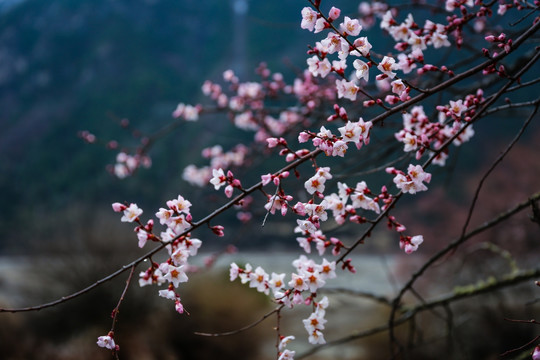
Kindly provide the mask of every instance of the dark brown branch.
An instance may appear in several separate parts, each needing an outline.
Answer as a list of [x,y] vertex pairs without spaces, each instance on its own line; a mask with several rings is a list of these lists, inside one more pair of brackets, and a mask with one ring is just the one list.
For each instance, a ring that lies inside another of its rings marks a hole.
[[529,271],[525,271],[517,274],[505,277],[500,280],[477,286],[473,286],[469,289],[458,289],[452,293],[409,308],[400,308],[402,315],[391,324],[380,325],[367,330],[352,333],[345,337],[336,340],[330,341],[323,345],[317,346],[297,356],[296,359],[302,359],[328,347],[339,345],[359,339],[364,338],[387,331],[391,328],[405,323],[421,312],[441,306],[446,306],[449,304],[462,299],[479,295],[518,284],[522,282],[530,280],[540,275],[540,267]]
[[[484,112],[483,117],[487,116],[493,113],[510,109],[520,108],[525,107],[534,106],[538,106],[540,103],[540,98],[538,98],[538,99],[530,101],[518,103],[512,103],[499,106],[490,109]],[[509,88],[507,92],[510,90]]]
[[532,324],[540,325],[540,322],[536,320],[532,319],[531,320],[527,320],[511,319],[505,318],[504,320],[511,322],[523,323]]

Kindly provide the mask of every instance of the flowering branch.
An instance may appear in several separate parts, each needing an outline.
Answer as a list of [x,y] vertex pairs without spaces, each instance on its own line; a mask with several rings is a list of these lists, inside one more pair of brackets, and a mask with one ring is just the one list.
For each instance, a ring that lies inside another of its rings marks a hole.
[[[426,5],[436,16],[422,26],[415,22],[412,14],[399,24],[397,9],[410,6],[406,4],[394,8],[378,2],[360,4],[359,10],[364,16],[357,19],[346,16],[338,26],[341,9],[332,6],[327,16],[321,9],[321,0],[308,0],[311,7],[303,7],[301,27],[315,33],[324,32],[326,37],[309,48],[306,70],[288,86],[280,73],[272,73],[264,64],[256,68],[261,82],[240,82],[232,70],[224,71],[223,78],[229,89],[210,81],[203,82],[202,90],[216,105],[210,106],[179,104],[173,112],[174,121],[149,136],[141,137],[135,156],[120,152],[113,173],[120,178],[134,174],[139,166],[150,166],[149,150],[159,138],[177,129],[183,121],[197,121],[202,113],[225,112],[237,128],[254,132],[253,141],[247,146],[241,143],[226,153],[220,145],[202,150],[202,154],[211,164],[202,168],[191,165],[184,170],[183,179],[200,187],[211,183],[216,191],[223,187],[228,200],[195,222],[189,210],[192,204],[180,195],[155,214],[165,229],[159,236],[154,231],[154,218],[143,224],[140,217],[143,212],[136,204],[113,203],[113,211],[123,213],[121,221],[134,223],[140,249],[150,242],[158,243],[152,250],[80,291],[48,303],[30,307],[0,310],[4,312],[34,311],[57,305],[82,295],[128,270],[130,274],[117,306],[112,312],[113,322],[109,335],[98,337],[98,345],[110,349],[117,358],[119,347],[113,339],[118,312],[136,268],[142,261],[149,261],[151,267],[140,273],[139,286],[167,284],[167,288],[159,290],[159,295],[174,301],[177,313],[185,313],[177,288],[189,279],[186,273],[193,269],[186,259],[196,254],[203,241],[190,237],[195,230],[206,227],[218,236],[224,236],[225,226],[212,224],[216,217],[235,207],[242,209],[236,215],[243,223],[253,219],[249,207],[253,194],[260,192],[265,201],[262,227],[275,212],[296,215],[295,239],[307,255],[314,245],[321,259],[316,261],[303,254],[291,262],[295,269],[285,281],[285,273],[267,272],[260,266],[230,264],[230,277],[268,296],[278,306],[258,320],[239,329],[221,333],[195,333],[207,337],[233,335],[252,328],[275,314],[277,322],[276,360],[292,360],[295,352],[286,348],[294,336],[283,336],[280,323],[282,307],[308,306],[312,312],[303,322],[310,343],[319,346],[300,356],[304,357],[323,348],[328,296],[318,296],[326,291],[365,297],[391,307],[389,323],[327,343],[334,345],[388,330],[391,346],[400,346],[395,334],[395,326],[409,322],[411,345],[417,332],[416,314],[428,310],[443,318],[449,331],[453,325],[453,314],[449,305],[458,300],[512,285],[538,275],[540,269],[519,273],[481,284],[455,289],[453,293],[426,301],[413,285],[438,260],[454,251],[467,240],[501,222],[528,206],[533,206],[534,219],[538,222],[538,194],[468,233],[468,227],[484,182],[515,145],[537,114],[540,99],[530,100],[533,95],[514,103],[510,97],[501,105],[501,96],[517,90],[529,90],[539,79],[521,83],[521,78],[529,73],[540,57],[539,46],[518,58],[508,56],[523,48],[540,28],[539,17],[529,25],[503,34],[496,26],[484,28],[498,1],[446,0],[443,8]],[[394,211],[403,197],[427,190],[433,174],[426,171],[436,165],[444,166],[451,149],[469,140],[474,134],[473,125],[490,114],[509,109],[533,106],[533,110],[518,133],[483,176],[478,184],[459,237],[429,259],[410,278],[393,299],[350,289],[324,289],[327,281],[336,277],[336,265],[351,273],[357,272],[350,257],[384,220],[406,254],[412,254],[424,240],[423,235],[410,235]],[[266,156],[278,156],[287,164],[276,172],[260,175],[261,180],[247,189],[233,172],[258,162],[251,159],[261,152]],[[380,26],[395,42],[393,49],[373,50],[367,36],[358,36],[364,25],[374,21],[380,19]],[[383,171],[392,177],[391,184],[397,191],[382,185],[379,192],[360,178],[353,187],[335,179]],[[323,153],[335,162],[350,155],[353,145],[358,150],[370,143],[374,132],[375,151],[338,163],[349,174],[338,174],[319,157]],[[496,12],[502,16],[508,9],[531,10],[513,25],[526,20],[539,7],[525,2],[500,0]],[[311,177],[299,180],[300,192],[282,185],[291,170],[300,179],[300,169],[311,165]],[[325,235],[345,225],[357,226],[358,235],[349,242]],[[432,49],[449,48],[434,65],[428,62]],[[419,303],[409,307],[402,304],[405,293],[410,293]],[[463,36],[470,31],[472,40],[479,39],[488,48],[479,49]],[[151,259],[160,251],[169,255],[160,265]],[[79,135],[88,143],[96,142],[94,134],[83,132]],[[287,105],[278,109],[275,105],[282,95]],[[265,191],[264,186],[272,183],[276,186],[275,193]],[[375,83],[369,82],[370,70],[377,72]],[[352,173],[367,162],[370,170]],[[451,52],[462,49],[466,54],[459,58]],[[401,114],[402,124],[390,117],[395,114]],[[447,313],[441,316],[434,309],[440,307]],[[333,261],[322,256],[331,251]],[[416,76],[405,76],[416,68]],[[442,25],[431,21],[444,18]],[[350,63],[355,70],[345,72]],[[330,184],[337,190],[329,194]],[[357,101],[357,94],[366,101]]]
[[[114,272],[102,278],[91,285],[76,292],[51,302],[29,307],[17,308],[0,308],[0,313],[5,312],[9,312],[13,313],[20,312],[37,311],[46,308],[55,306],[78,297],[111,280],[144,261],[151,258],[155,254],[161,251],[169,242],[162,244],[140,257],[130,263],[123,266]],[[243,192],[199,221],[191,223],[191,227],[174,238],[171,242],[178,239],[203,225],[208,223],[213,219],[233,206],[248,195],[254,192],[262,187],[262,181],[247,189]],[[315,150],[310,153],[296,160],[275,173],[276,176],[283,172],[291,170],[303,163],[319,155],[322,152],[319,150]]]

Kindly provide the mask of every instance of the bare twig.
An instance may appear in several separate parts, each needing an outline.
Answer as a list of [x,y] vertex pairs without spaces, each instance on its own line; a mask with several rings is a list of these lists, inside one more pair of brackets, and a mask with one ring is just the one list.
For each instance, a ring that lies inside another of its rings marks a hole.
[[131,270],[127,280],[126,279],[126,284],[119,300],[117,306],[113,309],[112,314],[113,320],[111,328],[111,332],[114,332],[115,325],[117,320],[117,314],[118,316],[120,306],[130,285],[132,277],[134,273],[136,267],[135,265],[131,267]]
[[280,314],[279,313],[280,311],[284,306],[285,305],[280,305],[271,311],[262,316],[261,318],[254,322],[241,328],[234,330],[226,332],[218,333],[212,333],[196,332],[193,334],[197,335],[209,337],[216,337],[234,335],[239,333],[250,329],[256,326],[262,322],[269,317],[276,313]]
[[340,287],[324,287],[320,289],[321,293],[345,294],[359,297],[366,298],[385,305],[392,305],[391,301],[387,298],[383,296],[364,291]]
[[[518,141],[525,131],[525,130],[532,120],[536,114],[538,109],[538,103],[535,108],[523,125],[518,133],[505,149],[493,163],[490,167],[486,172],[479,182],[469,209],[466,220],[464,224],[462,229],[461,236],[465,234],[470,221],[481,189],[485,181],[489,176],[495,168],[504,158]],[[537,55],[540,55],[540,51]]]
[[518,351],[525,349],[536,342],[539,338],[540,340],[540,334],[533,339],[527,343],[517,348],[509,350],[499,355],[499,356],[503,357]]

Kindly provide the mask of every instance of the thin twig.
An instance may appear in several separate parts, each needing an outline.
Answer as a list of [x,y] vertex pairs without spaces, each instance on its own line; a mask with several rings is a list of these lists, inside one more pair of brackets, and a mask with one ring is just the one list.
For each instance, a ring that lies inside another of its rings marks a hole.
[[540,339],[540,334],[533,339],[527,343],[517,348],[509,350],[499,355],[499,356],[503,357],[508,355],[514,352],[522,350],[528,347],[533,344],[539,339]]
[[126,284],[120,298],[116,307],[112,310],[113,319],[112,323],[111,332],[114,332],[115,325],[117,320],[117,314],[118,316],[120,306],[123,301],[128,288],[129,288],[132,277],[134,273],[136,267],[135,265],[131,267],[131,270],[127,280],[126,279]]
[[226,332],[218,333],[214,333],[194,332],[195,336],[196,335],[208,337],[214,337],[227,336],[234,335],[239,333],[250,329],[256,326],[275,313],[279,313],[280,311],[284,306],[285,305],[280,305],[280,306],[262,316],[261,318],[254,322],[241,328],[234,330]]
[[392,305],[391,301],[386,297],[368,292],[364,291],[351,289],[347,288],[337,287],[323,287],[318,291],[322,293],[341,294],[345,294],[359,297],[366,298],[385,305]]
[[469,209],[466,220],[464,224],[461,233],[461,237],[465,234],[468,226],[470,222],[472,215],[482,187],[484,183],[489,176],[496,167],[500,163],[513,147],[521,137],[525,130],[532,120],[536,114],[538,109],[538,103],[534,110],[530,115],[523,125],[518,133],[505,149],[493,163],[483,176],[479,182]]

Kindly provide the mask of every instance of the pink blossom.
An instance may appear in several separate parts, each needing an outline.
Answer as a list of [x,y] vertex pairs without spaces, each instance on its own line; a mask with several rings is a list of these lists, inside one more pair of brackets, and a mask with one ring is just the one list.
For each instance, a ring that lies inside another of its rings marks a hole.
[[288,209],[288,205],[287,201],[293,200],[291,196],[287,196],[273,195],[268,200],[264,207],[268,211],[272,214],[274,214],[276,210],[280,210],[282,215],[285,216],[285,213],[286,215]]
[[456,101],[450,101],[450,109],[451,113],[459,117],[462,113],[464,111],[467,109],[467,106],[463,104],[463,100],[460,99]]
[[393,70],[396,70],[398,67],[394,58],[386,56],[384,56],[382,61],[381,61],[377,67],[382,73],[391,78],[394,78],[396,74]]
[[411,237],[409,236],[405,237],[400,238],[400,248],[404,250],[406,252],[405,253],[409,254],[417,250],[419,245],[424,241],[422,240],[424,240],[422,235],[419,235]]
[[295,289],[296,291],[301,292],[308,289],[309,287],[308,283],[305,280],[304,276],[294,273],[292,273],[292,279],[289,281],[288,286]]
[[325,342],[324,337],[321,331],[324,329],[324,324],[328,321],[324,317],[324,313],[320,313],[316,311],[311,314],[309,318],[303,320],[304,326],[306,330],[310,335],[308,341],[312,344],[324,344]]
[[249,278],[250,279],[249,286],[258,290],[256,291],[262,292],[268,295],[269,289],[267,285],[269,277],[267,273],[259,266],[254,271],[250,273]]
[[184,109],[184,111],[183,115],[185,120],[190,121],[197,121],[199,116],[199,113],[200,111],[198,107],[195,107],[190,105],[186,105]]
[[332,7],[329,12],[328,18],[333,21],[337,19],[340,15],[341,10],[340,9],[333,6]]
[[179,103],[174,111],[173,110],[172,116],[175,118],[180,118],[183,114],[185,108],[185,104],[181,103]]
[[511,6],[507,4],[499,4],[499,6],[497,12],[498,15],[504,15],[509,7]]
[[279,355],[278,360],[294,360],[295,351],[290,351],[292,350],[284,349]]
[[451,45],[446,34],[441,33],[437,31],[438,32],[434,32],[429,42],[430,43],[434,46],[434,48],[448,47]]
[[125,210],[127,207],[123,204],[116,202],[112,204],[113,211],[117,212],[121,212]]
[[269,174],[263,175],[261,177],[261,181],[263,186],[264,186],[271,182],[273,177],[272,174],[268,173]]
[[224,172],[222,168],[218,168],[220,169],[213,169],[212,172],[213,178],[209,180],[211,184],[214,185],[215,190],[217,190],[222,186],[226,184],[226,178]]
[[211,227],[212,232],[218,236],[221,237],[225,236],[224,235],[224,227],[220,225],[216,225],[216,226]]
[[167,269],[167,271],[164,276],[164,280],[165,279],[174,285],[174,287],[178,287],[179,283],[187,282],[188,281],[188,277],[187,276],[183,270],[183,265],[179,266],[168,265],[166,269]]
[[235,75],[233,71],[234,70],[228,70],[224,71],[223,75],[223,79],[228,82],[237,82],[238,80]]
[[396,80],[392,81],[391,85],[392,87],[392,92],[393,92],[399,96],[406,91],[407,87],[403,82],[401,79]]
[[320,51],[328,54],[332,54],[336,52],[342,51],[344,48],[348,49],[348,43],[338,34],[334,32],[328,32],[327,37],[320,42]]
[[366,83],[369,79],[369,66],[363,61],[359,59],[355,59],[357,60],[354,60],[353,65],[356,70],[355,74],[358,79],[362,79],[366,81]]
[[320,266],[320,274],[323,279],[329,279],[336,278],[335,268],[336,264],[335,261],[329,262],[328,260],[324,259],[321,265]]
[[342,140],[338,140],[333,144],[332,155],[333,156],[337,156],[344,157],[345,154],[348,148],[347,144],[343,141]]
[[147,241],[150,237],[150,234],[148,233],[143,229],[139,228],[137,231],[137,236],[139,241],[138,244],[139,247],[142,248],[144,247]]
[[393,18],[392,12],[389,10],[382,16],[382,20],[380,24],[381,29],[386,29],[387,31],[390,27],[392,25],[396,23],[394,19]]
[[301,11],[302,18],[301,27],[302,29],[306,29],[310,31],[313,31],[315,26],[316,20],[317,22],[318,13],[309,7],[304,7]]
[[106,335],[108,336],[102,336],[98,337],[97,345],[111,350],[117,350],[117,346],[114,341],[114,340],[111,335]]
[[[345,60],[341,60],[337,61],[335,60],[333,61],[332,62],[332,69],[338,73],[339,74],[343,74],[347,66],[347,64]],[[347,46],[348,48],[348,45]]]
[[408,44],[411,45],[412,49],[421,51],[427,49],[426,41],[424,36],[417,36],[415,33],[411,32],[407,41]]
[[226,196],[228,197],[226,198],[231,198],[233,193],[234,188],[233,187],[232,185],[228,185],[226,186],[224,191]]
[[331,72],[332,68],[332,66],[327,58],[320,60],[317,56],[313,56],[313,57],[307,59],[308,69],[314,77],[319,76],[322,78],[324,78]]
[[320,32],[325,29],[329,26],[327,22],[322,18],[318,18],[315,23],[314,29],[314,33],[316,33]]
[[308,141],[311,137],[312,136],[308,133],[304,131],[303,131],[299,134],[298,138],[298,142],[300,143],[304,143]]
[[395,41],[407,41],[411,32],[408,25],[405,23],[403,23],[397,26],[392,26],[389,30],[390,35],[392,36]]
[[159,289],[158,294],[159,296],[170,300],[176,300],[177,296],[173,289],[169,288],[166,289],[160,290]]
[[[298,229],[302,232],[309,233],[307,234],[312,234],[316,232],[317,230],[316,226],[310,221],[308,220],[303,220],[297,219],[297,223],[298,225],[297,229]],[[295,231],[296,233],[296,228]]]
[[346,16],[345,17],[343,23],[340,24],[340,30],[345,34],[353,36],[358,36],[362,28],[362,27],[357,19],[352,19]]
[[167,206],[172,210],[178,212],[182,212],[189,213],[191,205],[192,205],[191,202],[185,199],[180,195],[179,195],[177,199],[175,199],[167,201]]
[[239,275],[240,271],[240,269],[237,264],[233,262],[233,263],[230,264],[230,272],[229,270],[230,277],[230,281],[234,281]]
[[410,133],[406,133],[404,137],[400,140],[404,143],[404,147],[403,151],[406,152],[415,151],[418,147],[418,140],[416,135]]
[[326,200],[322,200],[321,203],[317,204],[313,203],[309,203],[305,205],[306,212],[309,216],[314,217],[321,221],[325,221],[327,220],[327,216],[326,209],[328,208],[328,204]]
[[185,310],[182,303],[181,302],[179,298],[175,301],[175,309],[179,314],[183,314]]
[[425,172],[422,167],[421,165],[415,165],[409,164],[408,169],[408,174],[413,181],[418,184],[420,184],[423,182],[429,183],[431,179],[431,174]]
[[[367,56],[369,53],[372,47],[367,37],[358,37],[353,43],[353,45],[356,53],[358,52],[363,56]],[[356,54],[353,53],[354,55],[358,55]]]
[[142,209],[138,208],[137,204],[132,204],[123,211],[123,215],[121,219],[122,222],[132,222],[138,219],[139,216],[143,213]]
[[190,224],[187,222],[184,214],[180,214],[182,215],[171,217],[167,223],[168,228],[170,228],[174,233],[175,234],[180,234],[190,227]]
[[169,209],[160,208],[158,212],[155,213],[156,217],[160,220],[160,224],[165,224],[169,222],[171,217],[174,215],[174,211]]
[[353,81],[348,81],[344,79],[340,79],[342,80],[336,80],[336,86],[338,94],[338,98],[346,98],[352,101],[356,100],[357,95],[359,88]]
[[338,128],[338,130],[341,134],[343,140],[347,142],[355,142],[355,143],[360,141],[362,134],[362,129],[357,125],[359,124],[348,121],[345,125],[345,126]]
[[282,290],[285,286],[284,279],[286,274],[285,273],[277,274],[273,272],[272,272],[270,280],[268,280],[268,285],[271,290],[272,288],[272,290],[274,294],[278,291]]
[[316,176],[313,177],[307,180],[304,185],[309,194],[313,194],[317,191],[323,193],[325,188],[324,184],[326,180],[326,178],[322,177],[316,175]]

